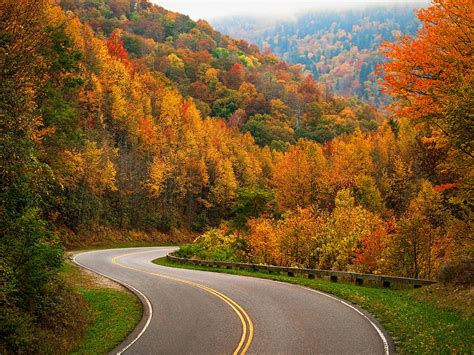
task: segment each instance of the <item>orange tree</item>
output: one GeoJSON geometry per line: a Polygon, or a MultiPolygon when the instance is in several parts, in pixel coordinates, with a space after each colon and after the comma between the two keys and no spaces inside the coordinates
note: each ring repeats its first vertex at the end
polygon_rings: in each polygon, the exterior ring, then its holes
{"type": "Polygon", "coordinates": [[[473,124],[474,72],[473,68],[474,58],[474,3],[470,0],[434,0],[432,6],[419,11],[418,16],[423,24],[416,37],[407,36],[400,38],[397,43],[384,43],[381,50],[390,60],[382,67],[385,73],[384,84],[388,92],[398,100],[394,108],[399,116],[405,116],[427,125],[430,130],[428,138],[438,145],[452,148],[465,154],[464,159],[473,160],[473,124]]]}

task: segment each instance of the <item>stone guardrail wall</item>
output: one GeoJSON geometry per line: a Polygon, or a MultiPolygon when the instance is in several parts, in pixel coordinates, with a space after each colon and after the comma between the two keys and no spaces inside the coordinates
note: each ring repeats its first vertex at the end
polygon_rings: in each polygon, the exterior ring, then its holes
{"type": "Polygon", "coordinates": [[[233,269],[237,269],[253,271],[264,271],[270,273],[285,273],[289,276],[293,277],[297,275],[306,276],[310,279],[320,278],[324,278],[336,283],[340,281],[354,283],[358,285],[364,285],[381,286],[387,288],[394,286],[401,286],[417,288],[436,283],[435,281],[423,279],[419,279],[381,275],[369,274],[350,272],[326,270],[297,268],[293,267],[285,267],[245,263],[202,260],[181,258],[168,254],[167,259],[171,261],[180,263],[211,267],[233,269]]]}

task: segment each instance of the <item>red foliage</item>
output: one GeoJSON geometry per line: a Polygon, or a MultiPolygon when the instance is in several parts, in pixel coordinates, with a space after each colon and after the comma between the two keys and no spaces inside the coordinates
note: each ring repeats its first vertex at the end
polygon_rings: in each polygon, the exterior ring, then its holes
{"type": "Polygon", "coordinates": [[[226,72],[223,79],[227,85],[228,86],[233,89],[238,89],[242,83],[245,79],[245,70],[242,64],[238,63],[236,63],[228,70],[230,71],[226,72]]]}
{"type": "Polygon", "coordinates": [[[123,47],[123,42],[118,36],[118,31],[114,31],[110,37],[106,42],[109,54],[114,57],[118,59],[122,62],[128,65],[130,64],[127,50],[123,47]]]}
{"type": "Polygon", "coordinates": [[[207,85],[200,81],[196,81],[190,85],[190,94],[195,98],[205,101],[209,99],[210,97],[210,93],[209,89],[207,85]]]}
{"type": "Polygon", "coordinates": [[[184,100],[183,105],[183,115],[186,115],[187,111],[190,106],[190,101],[188,100],[184,100]]]}
{"type": "Polygon", "coordinates": [[[94,118],[90,116],[86,118],[86,123],[87,127],[93,129],[91,128],[95,128],[95,125],[94,118]]]}
{"type": "Polygon", "coordinates": [[[307,101],[311,101],[313,99],[317,99],[319,100],[321,96],[321,93],[316,82],[313,79],[311,75],[308,75],[300,84],[298,87],[298,93],[304,95],[307,101]]]}
{"type": "Polygon", "coordinates": [[[381,260],[383,252],[386,246],[387,238],[387,232],[383,225],[378,225],[376,229],[371,233],[362,238],[360,247],[355,251],[356,263],[364,267],[365,271],[374,272],[377,268],[377,262],[381,260]]]}

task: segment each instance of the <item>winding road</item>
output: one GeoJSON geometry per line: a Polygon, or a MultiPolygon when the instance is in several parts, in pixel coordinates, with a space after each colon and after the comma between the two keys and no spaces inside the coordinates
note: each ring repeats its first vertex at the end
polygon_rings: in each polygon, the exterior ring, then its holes
{"type": "Polygon", "coordinates": [[[165,267],[153,264],[152,260],[166,255],[176,249],[171,247],[152,247],[102,250],[82,253],[75,256],[75,262],[81,266],[121,283],[137,294],[144,305],[144,316],[135,330],[113,353],[118,354],[295,354],[394,354],[392,341],[380,325],[371,316],[349,304],[329,295],[303,287],[262,279],[233,275],[165,267]]]}

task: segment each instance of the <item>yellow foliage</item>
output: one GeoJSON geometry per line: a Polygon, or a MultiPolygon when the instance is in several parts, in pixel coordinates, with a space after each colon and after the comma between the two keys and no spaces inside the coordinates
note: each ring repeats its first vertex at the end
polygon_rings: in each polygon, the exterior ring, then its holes
{"type": "Polygon", "coordinates": [[[101,193],[107,189],[113,191],[117,190],[116,183],[116,171],[114,165],[109,158],[108,155],[104,149],[98,148],[96,142],[88,142],[85,152],[82,153],[85,167],[83,179],[93,192],[97,193],[101,193]]]}
{"type": "Polygon", "coordinates": [[[74,42],[76,48],[82,52],[86,51],[85,50],[85,46],[84,39],[82,35],[82,25],[79,19],[75,16],[74,15],[67,23],[66,32],[71,38],[74,42]]]}
{"type": "Polygon", "coordinates": [[[248,228],[249,228],[247,240],[251,249],[251,256],[253,261],[257,263],[262,263],[274,265],[278,262],[280,258],[279,241],[273,225],[273,221],[267,218],[253,218],[248,220],[248,228]]]}
{"type": "Polygon", "coordinates": [[[176,91],[172,90],[167,90],[163,98],[161,106],[160,119],[161,123],[166,127],[170,127],[177,124],[181,121],[182,101],[182,97],[176,91]]]}
{"type": "Polygon", "coordinates": [[[124,96],[121,89],[116,86],[112,86],[110,94],[110,102],[111,107],[110,108],[111,118],[117,120],[121,120],[125,119],[127,115],[127,111],[126,107],[127,105],[127,101],[124,96]]]}
{"type": "Polygon", "coordinates": [[[307,206],[315,202],[319,194],[325,190],[325,177],[324,175],[327,171],[327,162],[324,156],[321,148],[318,144],[306,141],[300,141],[297,146],[293,147],[275,164],[273,180],[272,181],[276,191],[276,197],[278,205],[284,209],[291,209],[298,206],[303,207],[307,206]]]}
{"type": "Polygon", "coordinates": [[[282,262],[284,265],[301,267],[308,266],[314,266],[313,254],[315,248],[314,244],[318,242],[318,237],[321,227],[321,221],[317,217],[313,207],[307,208],[298,208],[294,211],[287,212],[277,224],[277,231],[282,257],[282,262]]]}
{"type": "Polygon", "coordinates": [[[211,189],[211,193],[214,201],[218,205],[226,207],[230,206],[231,203],[235,197],[238,184],[231,162],[227,158],[223,161],[218,163],[216,171],[217,175],[214,184],[211,189]]]}
{"type": "Polygon", "coordinates": [[[100,194],[107,190],[114,191],[117,189],[116,184],[116,172],[113,162],[109,159],[109,155],[115,155],[115,152],[110,152],[105,149],[98,148],[96,142],[87,142],[85,150],[80,152],[76,151],[66,150],[59,155],[60,161],[60,168],[55,170],[56,174],[56,178],[61,185],[67,188],[73,189],[78,185],[82,183],[91,189],[95,193],[100,194]]]}
{"type": "Polygon", "coordinates": [[[148,181],[148,185],[151,193],[156,197],[161,194],[165,185],[166,180],[169,176],[171,172],[171,168],[169,164],[165,161],[158,157],[155,157],[150,167],[150,177],[148,181]]]}
{"type": "Polygon", "coordinates": [[[76,186],[79,182],[84,174],[84,161],[83,156],[79,153],[68,150],[63,151],[59,156],[60,160],[60,169],[55,169],[56,178],[60,185],[67,188],[72,188],[76,186]]]}
{"type": "Polygon", "coordinates": [[[224,249],[233,247],[236,244],[237,236],[233,234],[226,234],[226,230],[221,228],[219,229],[215,228],[211,228],[210,230],[198,237],[195,241],[206,249],[212,249],[214,248],[223,250],[224,249]]]}
{"type": "Polygon", "coordinates": [[[335,201],[336,206],[328,221],[326,239],[325,243],[321,251],[320,259],[319,263],[321,267],[342,270],[350,269],[355,252],[363,237],[370,235],[376,228],[382,222],[378,216],[355,204],[355,200],[352,191],[348,189],[344,189],[338,192],[335,201]]]}
{"type": "Polygon", "coordinates": [[[180,69],[184,69],[184,63],[181,58],[179,58],[176,54],[172,53],[167,56],[167,58],[168,60],[173,67],[180,69]]]}

